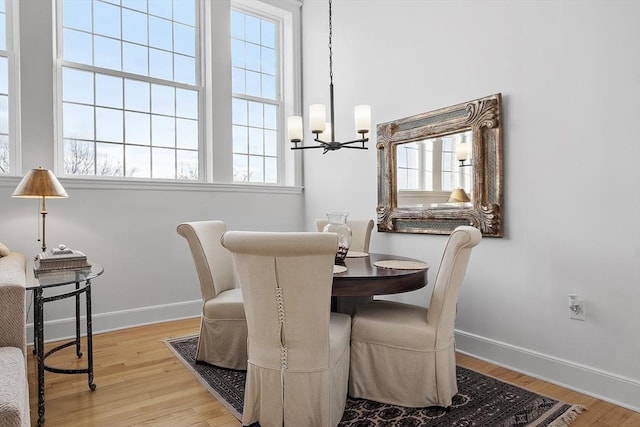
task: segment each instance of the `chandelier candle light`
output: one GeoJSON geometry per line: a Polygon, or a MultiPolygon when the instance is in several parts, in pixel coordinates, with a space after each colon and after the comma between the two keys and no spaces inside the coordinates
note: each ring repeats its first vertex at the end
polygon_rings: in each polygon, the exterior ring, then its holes
{"type": "Polygon", "coordinates": [[[360,135],[360,138],[345,142],[337,142],[335,136],[334,101],[333,68],[332,41],[332,0],[329,0],[329,46],[330,94],[330,123],[326,123],[326,108],[324,104],[312,104],[309,108],[309,125],[312,133],[315,135],[314,140],[319,145],[298,145],[302,142],[303,136],[303,121],[301,116],[289,116],[287,122],[288,132],[288,136],[293,145],[292,150],[315,148],[324,148],[324,155],[329,151],[333,151],[342,148],[367,149],[365,144],[369,139],[366,135],[370,132],[371,122],[371,110],[369,105],[359,105],[354,108],[355,127],[356,133],[360,135]]]}

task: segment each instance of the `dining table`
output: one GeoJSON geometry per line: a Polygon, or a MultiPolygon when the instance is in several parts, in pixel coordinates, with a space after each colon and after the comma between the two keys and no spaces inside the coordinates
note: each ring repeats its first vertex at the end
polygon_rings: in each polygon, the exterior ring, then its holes
{"type": "Polygon", "coordinates": [[[338,264],[334,266],[332,293],[332,311],[337,311],[352,314],[356,304],[367,302],[377,295],[388,295],[413,291],[425,287],[428,282],[428,274],[429,266],[426,262],[412,258],[388,254],[376,253],[365,253],[356,252],[348,253],[343,264],[338,264]]]}

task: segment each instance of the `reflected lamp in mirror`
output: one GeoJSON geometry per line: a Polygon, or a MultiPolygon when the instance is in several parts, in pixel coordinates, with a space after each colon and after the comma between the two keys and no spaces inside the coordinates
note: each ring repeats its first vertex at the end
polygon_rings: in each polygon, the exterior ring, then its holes
{"type": "Polygon", "coordinates": [[[459,225],[470,225],[480,229],[484,236],[503,237],[502,189],[503,173],[501,124],[502,120],[501,93],[475,100],[384,123],[377,125],[378,175],[378,231],[393,232],[439,234],[448,234],[459,225]]]}
{"type": "Polygon", "coordinates": [[[52,171],[38,167],[40,168],[30,170],[24,177],[13,192],[12,197],[23,198],[37,198],[41,199],[41,206],[40,213],[42,217],[42,243],[41,247],[43,253],[47,250],[46,242],[46,234],[45,221],[47,213],[45,199],[48,198],[67,198],[68,196],[65,190],[52,171]]]}

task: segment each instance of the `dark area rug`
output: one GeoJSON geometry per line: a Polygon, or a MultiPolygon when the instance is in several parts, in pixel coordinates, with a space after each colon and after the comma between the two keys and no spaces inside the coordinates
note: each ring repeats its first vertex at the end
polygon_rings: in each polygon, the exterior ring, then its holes
{"type": "MultiPolygon", "coordinates": [[[[548,427],[560,427],[569,425],[584,408],[579,405],[572,405],[539,395],[516,386],[459,366],[457,366],[457,378],[459,393],[454,397],[452,407],[447,410],[438,407],[416,408],[408,408],[380,403],[368,400],[348,398],[345,411],[339,427],[367,427],[380,426],[415,427],[419,426],[426,427],[480,426],[485,427],[521,427],[525,426],[548,427]]],[[[196,363],[194,358],[197,342],[196,336],[165,340],[169,347],[210,392],[235,416],[240,420],[243,406],[245,372],[220,368],[201,362],[196,363]]]]}

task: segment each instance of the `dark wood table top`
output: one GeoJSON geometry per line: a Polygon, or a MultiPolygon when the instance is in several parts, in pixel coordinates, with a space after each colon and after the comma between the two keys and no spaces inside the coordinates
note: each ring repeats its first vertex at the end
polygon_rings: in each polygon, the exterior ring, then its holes
{"type": "Polygon", "coordinates": [[[381,268],[374,265],[375,261],[390,260],[401,260],[419,262],[425,262],[415,259],[385,254],[370,253],[367,257],[347,257],[345,261],[346,271],[334,274],[332,296],[369,296],[401,293],[423,288],[428,282],[427,278],[428,268],[416,270],[381,268]]]}

